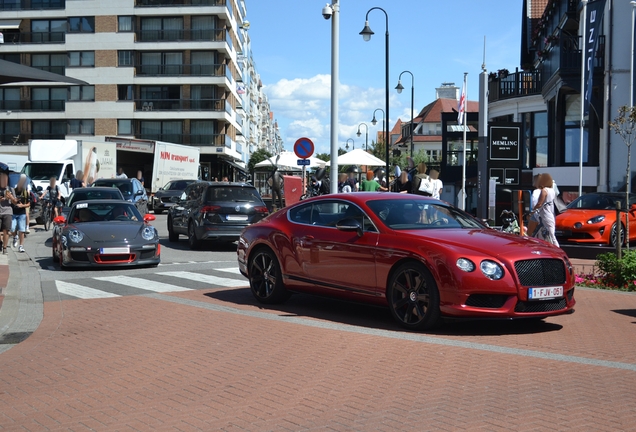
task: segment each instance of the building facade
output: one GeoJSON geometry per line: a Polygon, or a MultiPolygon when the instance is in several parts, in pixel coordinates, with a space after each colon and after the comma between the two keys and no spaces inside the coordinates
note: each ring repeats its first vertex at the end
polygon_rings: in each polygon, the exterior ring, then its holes
{"type": "Polygon", "coordinates": [[[595,0],[595,4],[603,6],[595,49],[586,61],[592,77],[590,113],[583,118],[583,170],[579,169],[581,132],[581,73],[583,63],[582,36],[583,28],[582,2],[578,0],[525,0],[522,19],[521,52],[521,70],[491,73],[489,87],[489,121],[504,121],[521,123],[523,132],[523,156],[524,185],[530,188],[532,173],[549,172],[562,190],[571,192],[570,197],[577,195],[581,176],[582,191],[615,191],[625,187],[627,148],[622,140],[610,130],[607,123],[617,116],[619,107],[632,105],[631,94],[634,86],[631,77],[631,62],[632,6],[629,1],[611,0],[595,0]]]}
{"type": "Polygon", "coordinates": [[[240,177],[252,148],[261,145],[262,110],[258,103],[262,98],[259,87],[252,84],[260,81],[252,58],[245,20],[247,11],[244,0],[58,0],[8,0],[0,3],[0,28],[4,41],[0,48],[0,58],[83,80],[88,84],[79,87],[53,83],[6,86],[0,89],[0,109],[7,113],[0,123],[0,142],[26,145],[30,139],[98,139],[109,136],[157,140],[200,147],[202,169],[211,177],[240,177]]]}

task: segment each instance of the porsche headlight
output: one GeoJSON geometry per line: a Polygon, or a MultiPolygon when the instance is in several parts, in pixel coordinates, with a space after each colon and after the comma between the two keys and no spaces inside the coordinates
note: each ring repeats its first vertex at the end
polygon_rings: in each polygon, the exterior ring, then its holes
{"type": "Polygon", "coordinates": [[[143,240],[151,240],[155,239],[156,233],[156,231],[154,227],[150,226],[145,226],[142,230],[141,236],[142,235],[143,240]]]}
{"type": "Polygon", "coordinates": [[[67,236],[69,241],[73,242],[74,243],[78,243],[82,241],[84,237],[84,234],[80,231],[76,229],[73,229],[68,232],[67,236]]]}
{"type": "Polygon", "coordinates": [[[471,272],[475,270],[475,265],[471,260],[464,258],[459,258],[456,263],[457,267],[466,272],[471,272]]]}
{"type": "Polygon", "coordinates": [[[504,270],[500,265],[493,261],[485,260],[480,263],[480,268],[483,274],[488,278],[492,280],[498,280],[502,278],[504,274],[504,270]]]}
{"type": "Polygon", "coordinates": [[[599,223],[605,220],[605,216],[604,215],[600,215],[592,218],[587,221],[587,224],[594,224],[599,223]]]}

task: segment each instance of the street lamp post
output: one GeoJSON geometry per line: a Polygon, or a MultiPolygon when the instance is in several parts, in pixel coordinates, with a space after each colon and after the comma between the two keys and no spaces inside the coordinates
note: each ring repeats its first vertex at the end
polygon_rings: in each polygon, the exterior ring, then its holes
{"type": "Polygon", "coordinates": [[[337,193],[338,173],[338,104],[339,82],[339,15],[340,11],[339,0],[332,0],[333,3],[324,7],[322,11],[323,18],[327,19],[332,18],[331,51],[331,99],[330,104],[331,108],[330,125],[330,157],[331,163],[330,178],[331,182],[330,193],[337,193]]]}
{"type": "Polygon", "coordinates": [[[367,124],[363,122],[364,123],[360,123],[358,127],[357,136],[360,137],[361,135],[360,126],[364,125],[365,127],[365,151],[368,151],[368,126],[367,124]]]}
{"type": "Polygon", "coordinates": [[[379,109],[375,109],[373,113],[373,117],[371,121],[372,125],[374,125],[374,127],[377,123],[376,117],[375,115],[377,111],[381,111],[383,115],[383,124],[382,122],[383,129],[384,131],[386,121],[385,112],[383,109],[377,108],[379,109]]]}
{"type": "Polygon", "coordinates": [[[406,70],[400,73],[397,86],[395,87],[399,95],[404,88],[401,83],[401,78],[402,74],[407,73],[411,75],[411,113],[410,136],[410,154],[413,158],[414,148],[413,138],[414,128],[414,76],[412,72],[406,70]]]}
{"type": "Polygon", "coordinates": [[[352,138],[348,138],[350,139],[347,139],[346,144],[346,148],[348,152],[349,146],[348,142],[351,141],[352,143],[352,150],[355,150],[355,143],[353,139],[352,138]]]}
{"type": "Polygon", "coordinates": [[[389,144],[390,140],[389,131],[389,23],[387,11],[379,7],[373,7],[367,11],[365,19],[365,25],[363,29],[360,33],[365,41],[369,41],[374,33],[370,28],[368,18],[370,12],[376,9],[382,11],[385,15],[386,22],[385,43],[385,120],[385,148],[386,170],[386,180],[388,185],[389,179],[388,177],[390,169],[389,150],[389,144]]]}

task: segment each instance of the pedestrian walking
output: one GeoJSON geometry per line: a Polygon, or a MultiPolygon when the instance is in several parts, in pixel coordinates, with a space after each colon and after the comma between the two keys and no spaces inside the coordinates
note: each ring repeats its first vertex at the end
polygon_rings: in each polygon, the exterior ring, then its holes
{"type": "Polygon", "coordinates": [[[441,194],[443,190],[443,183],[441,179],[439,179],[439,173],[437,170],[431,169],[429,173],[430,178],[433,180],[433,192],[432,197],[436,199],[441,199],[441,194]]]}
{"type": "Polygon", "coordinates": [[[124,172],[123,168],[121,167],[119,167],[118,172],[116,176],[116,178],[128,178],[128,177],[124,172]]]}
{"type": "Polygon", "coordinates": [[[7,165],[2,163],[0,166],[0,229],[2,232],[2,253],[6,255],[7,253],[7,247],[9,243],[9,232],[11,229],[13,210],[12,204],[16,203],[15,192],[8,184],[9,178],[9,169],[7,165]]]}
{"type": "Polygon", "coordinates": [[[137,173],[137,177],[136,177],[140,182],[143,188],[144,185],[145,187],[145,180],[143,176],[143,174],[141,170],[138,170],[137,173]]]}
{"type": "Polygon", "coordinates": [[[78,170],[76,173],[75,177],[70,181],[70,185],[71,189],[79,188],[85,186],[83,180],[83,174],[82,170],[78,170]]]}
{"type": "Polygon", "coordinates": [[[387,191],[388,189],[380,184],[375,178],[375,173],[372,171],[368,171],[366,175],[367,179],[362,181],[360,187],[360,191],[372,192],[381,191],[387,191]]]}
{"type": "Polygon", "coordinates": [[[556,222],[555,220],[554,201],[556,197],[553,187],[553,179],[549,173],[542,173],[538,181],[538,184],[541,190],[538,201],[533,210],[538,210],[539,218],[539,224],[543,225],[543,229],[541,231],[541,236],[547,241],[558,247],[559,245],[555,235],[556,222]]]}
{"type": "Polygon", "coordinates": [[[15,189],[15,195],[16,201],[12,205],[12,209],[13,213],[12,218],[11,234],[13,237],[13,248],[18,247],[20,254],[25,252],[23,244],[26,230],[27,214],[27,209],[30,205],[30,194],[27,188],[26,180],[27,176],[22,173],[15,189]]]}

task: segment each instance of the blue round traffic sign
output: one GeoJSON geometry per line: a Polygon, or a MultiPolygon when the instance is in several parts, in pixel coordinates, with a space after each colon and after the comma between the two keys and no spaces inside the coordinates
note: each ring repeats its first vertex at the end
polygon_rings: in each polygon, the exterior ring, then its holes
{"type": "Polygon", "coordinates": [[[294,145],[294,152],[298,158],[308,158],[312,156],[314,152],[314,145],[312,141],[308,138],[303,137],[297,140],[294,145]]]}

